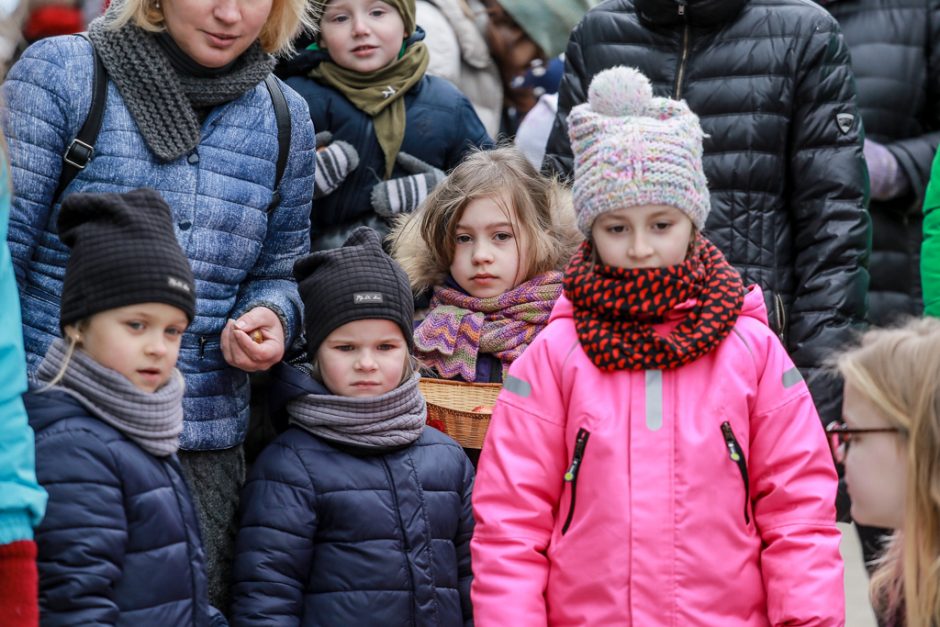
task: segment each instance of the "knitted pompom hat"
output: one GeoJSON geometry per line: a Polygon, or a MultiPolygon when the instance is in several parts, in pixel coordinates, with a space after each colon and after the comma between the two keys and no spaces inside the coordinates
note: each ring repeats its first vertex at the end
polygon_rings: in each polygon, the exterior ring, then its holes
{"type": "Polygon", "coordinates": [[[649,80],[636,69],[618,66],[599,72],[590,84],[587,103],[576,106],[568,117],[568,130],[574,157],[573,199],[580,230],[589,238],[594,220],[604,212],[640,205],[671,205],[684,212],[700,231],[703,227],[710,209],[710,199],[702,163],[702,132],[698,118],[683,101],[654,97],[649,80]]]}

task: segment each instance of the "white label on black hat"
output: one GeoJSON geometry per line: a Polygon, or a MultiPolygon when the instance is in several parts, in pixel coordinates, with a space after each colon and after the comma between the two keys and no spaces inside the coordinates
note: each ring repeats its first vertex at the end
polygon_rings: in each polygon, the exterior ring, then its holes
{"type": "Polygon", "coordinates": [[[383,303],[383,297],[381,293],[354,293],[354,304],[383,303]]]}
{"type": "Polygon", "coordinates": [[[174,277],[168,277],[168,285],[173,288],[189,293],[191,292],[191,288],[189,284],[185,281],[174,277]]]}

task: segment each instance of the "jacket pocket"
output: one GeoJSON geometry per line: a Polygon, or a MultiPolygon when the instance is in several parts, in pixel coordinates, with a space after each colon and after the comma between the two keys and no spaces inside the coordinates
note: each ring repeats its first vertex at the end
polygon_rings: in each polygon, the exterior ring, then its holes
{"type": "Polygon", "coordinates": [[[584,428],[580,428],[576,436],[574,451],[571,463],[564,476],[564,481],[570,484],[571,488],[571,498],[568,513],[561,531],[562,535],[566,534],[572,522],[574,515],[576,503],[577,483],[578,476],[585,452],[588,440],[590,436],[590,432],[584,428]]]}
{"type": "Polygon", "coordinates": [[[744,519],[746,524],[750,524],[749,503],[750,496],[749,491],[749,478],[747,464],[743,454],[743,450],[739,444],[731,428],[730,422],[726,421],[721,424],[721,430],[731,461],[735,463],[740,473],[744,487],[744,519]]]}

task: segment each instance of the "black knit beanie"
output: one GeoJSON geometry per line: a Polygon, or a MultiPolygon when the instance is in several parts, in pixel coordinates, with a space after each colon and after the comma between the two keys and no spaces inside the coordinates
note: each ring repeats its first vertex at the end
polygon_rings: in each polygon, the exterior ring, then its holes
{"type": "Polygon", "coordinates": [[[58,219],[59,238],[72,250],[67,264],[61,301],[60,328],[87,318],[96,313],[135,304],[152,302],[168,304],[183,310],[190,322],[195,314],[195,285],[189,262],[176,239],[169,207],[156,191],[144,188],[125,193],[76,193],[65,197],[58,219]]]}
{"type": "Polygon", "coordinates": [[[385,319],[396,323],[401,329],[410,352],[413,348],[413,325],[414,309],[413,298],[407,276],[402,268],[384,252],[377,233],[366,226],[355,230],[340,248],[315,252],[297,261],[294,266],[294,273],[304,305],[304,320],[308,358],[313,361],[322,342],[333,330],[349,322],[365,319],[385,319]]]}

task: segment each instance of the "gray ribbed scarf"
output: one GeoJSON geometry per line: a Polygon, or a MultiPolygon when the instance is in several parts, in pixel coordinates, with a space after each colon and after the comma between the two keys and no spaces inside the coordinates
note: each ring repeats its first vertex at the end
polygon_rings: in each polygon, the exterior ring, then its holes
{"type": "Polygon", "coordinates": [[[193,77],[176,71],[156,40],[156,36],[130,24],[115,30],[106,29],[106,16],[90,22],[88,34],[111,79],[115,82],[147,145],[162,161],[171,161],[191,151],[198,145],[200,138],[200,122],[195,109],[214,106],[231,101],[253,88],[270,74],[274,66],[274,58],[262,50],[257,41],[241,55],[231,72],[221,76],[193,77]]]}
{"type": "Polygon", "coordinates": [[[291,400],[287,405],[287,411],[291,422],[316,436],[365,448],[387,448],[411,444],[419,438],[426,422],[426,402],[417,385],[421,375],[415,374],[412,378],[386,394],[373,397],[349,397],[330,395],[306,394],[291,400]]]}
{"type": "MultiPolygon", "coordinates": [[[[81,350],[74,350],[62,379],[55,385],[79,400],[93,415],[116,429],[148,452],[159,457],[171,455],[178,450],[183,421],[182,403],[184,387],[181,375],[175,373],[165,385],[153,393],[147,393],[140,390],[125,377],[95,361],[81,350]]],[[[39,366],[35,378],[46,384],[57,375],[64,363],[68,348],[64,339],[58,338],[53,342],[39,366]]]]}

